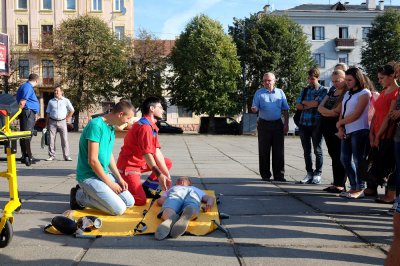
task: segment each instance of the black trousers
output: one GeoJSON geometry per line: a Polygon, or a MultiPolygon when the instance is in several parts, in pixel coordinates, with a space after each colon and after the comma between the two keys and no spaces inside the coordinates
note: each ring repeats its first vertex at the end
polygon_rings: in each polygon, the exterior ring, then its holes
{"type": "Polygon", "coordinates": [[[340,187],[344,187],[346,180],[346,173],[344,168],[340,160],[341,146],[341,140],[334,134],[338,131],[336,127],[336,123],[338,120],[338,118],[326,117],[321,117],[320,124],[320,128],[324,138],[332,162],[333,180],[333,185],[340,187]]]}
{"type": "Polygon", "coordinates": [[[272,170],[274,179],[279,179],[284,178],[284,164],[285,166],[284,157],[284,139],[283,124],[281,119],[274,121],[267,121],[259,118],[257,124],[258,138],[259,160],[259,168],[260,174],[263,179],[271,179],[270,163],[270,159],[271,149],[272,147],[272,170]]]}
{"type": "MultiPolygon", "coordinates": [[[[23,109],[19,116],[20,120],[20,130],[23,131],[32,131],[34,127],[35,121],[35,112],[29,109],[23,109]]],[[[24,139],[20,139],[21,152],[23,156],[23,157],[27,157],[32,158],[31,145],[31,138],[26,138],[24,139]]]]}

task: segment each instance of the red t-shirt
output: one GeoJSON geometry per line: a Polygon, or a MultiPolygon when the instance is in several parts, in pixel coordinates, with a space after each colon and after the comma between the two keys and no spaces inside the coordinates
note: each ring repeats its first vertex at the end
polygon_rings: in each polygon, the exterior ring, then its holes
{"type": "MultiPolygon", "coordinates": [[[[392,101],[395,100],[398,94],[398,89],[396,89],[392,92],[388,94],[384,95],[386,90],[385,88],[380,94],[376,101],[374,106],[375,110],[375,115],[373,124],[371,129],[375,135],[376,134],[377,134],[382,125],[383,122],[389,111],[390,107],[392,101]]],[[[392,128],[389,128],[389,135],[391,134],[392,128]]],[[[382,139],[385,138],[385,133],[382,137],[382,139]]]]}
{"type": "Polygon", "coordinates": [[[145,154],[155,154],[156,148],[160,148],[160,145],[158,141],[158,128],[148,116],[143,116],[150,122],[151,126],[146,124],[142,124],[138,121],[129,129],[124,139],[124,143],[122,147],[118,158],[117,165],[117,169],[124,171],[140,171],[140,168],[146,165],[146,162],[143,156],[145,154]],[[155,137],[153,134],[153,128],[156,132],[155,137]]]}

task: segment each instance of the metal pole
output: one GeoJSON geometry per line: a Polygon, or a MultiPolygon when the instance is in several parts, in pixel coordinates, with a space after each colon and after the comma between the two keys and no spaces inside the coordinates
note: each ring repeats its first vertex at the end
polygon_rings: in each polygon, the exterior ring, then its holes
{"type": "MultiPolygon", "coordinates": [[[[246,64],[244,60],[243,65],[242,71],[243,85],[243,114],[247,112],[247,107],[246,109],[247,101],[246,83],[246,64]]],[[[242,24],[243,34],[244,49],[243,53],[245,53],[246,47],[246,34],[245,23],[243,26],[242,24]]]]}

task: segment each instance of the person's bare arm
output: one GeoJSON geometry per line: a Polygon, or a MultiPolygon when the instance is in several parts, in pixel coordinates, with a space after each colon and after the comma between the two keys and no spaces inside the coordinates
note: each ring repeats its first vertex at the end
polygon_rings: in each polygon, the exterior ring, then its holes
{"type": "Polygon", "coordinates": [[[115,162],[115,159],[112,153],[111,156],[110,161],[109,168],[120,185],[121,187],[124,191],[128,189],[128,185],[124,179],[122,177],[119,172],[115,162]]]}
{"type": "MultiPolygon", "coordinates": [[[[170,187],[171,181],[170,177],[165,175],[159,167],[154,157],[153,158],[153,154],[147,153],[149,154],[144,154],[143,156],[147,164],[152,171],[157,177],[161,186],[162,190],[166,190],[170,187]]],[[[165,161],[164,164],[165,166],[165,161]]]]}
{"type": "Polygon", "coordinates": [[[26,99],[21,99],[19,103],[19,108],[22,109],[23,109],[26,103],[26,99]]]}
{"type": "Polygon", "coordinates": [[[98,177],[106,184],[117,194],[121,193],[122,192],[122,188],[116,183],[111,180],[105,172],[99,160],[98,161],[99,147],[99,143],[88,140],[88,162],[92,169],[95,173],[97,177],[98,177]]]}
{"type": "Polygon", "coordinates": [[[68,122],[70,120],[74,113],[74,111],[72,111],[68,113],[66,117],[66,121],[68,122]]]}
{"type": "Polygon", "coordinates": [[[288,110],[283,110],[282,113],[283,113],[284,121],[284,134],[286,135],[288,132],[289,128],[288,123],[289,119],[289,115],[288,110]]]}

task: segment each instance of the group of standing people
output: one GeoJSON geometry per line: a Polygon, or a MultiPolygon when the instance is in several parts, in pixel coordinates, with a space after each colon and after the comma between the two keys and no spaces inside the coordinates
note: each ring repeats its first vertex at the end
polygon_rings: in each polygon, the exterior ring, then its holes
{"type": "MultiPolygon", "coordinates": [[[[54,161],[56,152],[55,143],[57,131],[60,133],[61,143],[64,160],[71,161],[67,129],[67,122],[72,116],[74,112],[74,108],[69,100],[63,96],[63,91],[62,86],[59,84],[55,86],[54,93],[54,98],[50,99],[46,109],[46,122],[45,127],[49,132],[49,142],[48,151],[49,157],[46,161],[54,161]]],[[[36,74],[30,74],[27,81],[18,88],[16,96],[16,99],[21,110],[19,117],[21,131],[34,131],[35,122],[40,110],[40,104],[35,94],[34,87],[38,84],[39,76],[36,74]]],[[[37,160],[33,157],[31,146],[31,138],[20,139],[20,144],[22,156],[20,160],[28,166],[36,163],[37,160]]]]}
{"type": "MultiPolygon", "coordinates": [[[[324,137],[332,163],[333,184],[322,190],[332,193],[337,193],[342,197],[357,199],[367,196],[377,196],[377,186],[387,184],[385,196],[374,199],[378,203],[394,204],[388,211],[394,215],[394,240],[387,261],[387,265],[399,265],[400,241],[400,118],[400,96],[399,92],[400,68],[400,63],[390,62],[377,69],[377,76],[382,89],[380,94],[376,92],[370,79],[357,67],[348,67],[343,64],[338,64],[332,74],[332,86],[328,88],[319,84],[319,68],[312,68],[308,73],[308,82],[307,87],[303,88],[296,102],[296,109],[302,111],[298,124],[300,137],[304,155],[306,175],[299,183],[306,184],[320,184],[323,164],[323,157],[321,144],[324,137]],[[313,148],[315,156],[315,167],[313,168],[311,149],[313,148]],[[345,185],[348,178],[351,189],[347,190],[345,185]],[[368,163],[370,168],[367,172],[368,163]]],[[[287,133],[288,118],[287,113],[288,107],[285,95],[282,90],[274,87],[269,80],[275,81],[275,76],[271,73],[266,73],[263,78],[263,87],[257,90],[253,99],[252,112],[258,112],[258,120],[259,168],[262,179],[269,181],[271,176],[269,165],[270,150],[272,146],[272,165],[274,180],[285,181],[284,176],[283,135],[287,133]]]]}

